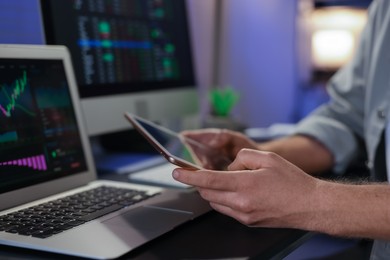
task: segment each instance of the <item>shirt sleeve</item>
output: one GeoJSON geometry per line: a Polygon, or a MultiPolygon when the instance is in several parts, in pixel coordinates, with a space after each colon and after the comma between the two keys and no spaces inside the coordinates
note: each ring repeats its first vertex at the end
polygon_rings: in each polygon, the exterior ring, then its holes
{"type": "Polygon", "coordinates": [[[360,41],[354,57],[351,61],[334,75],[327,85],[327,90],[329,94],[330,98],[329,102],[321,106],[297,124],[295,134],[301,134],[310,136],[318,140],[330,150],[334,158],[334,166],[333,171],[339,174],[343,173],[353,160],[357,159],[361,152],[361,141],[363,137],[364,119],[364,109],[366,89],[367,67],[371,61],[369,53],[372,42],[375,23],[376,6],[375,1],[371,4],[369,11],[368,21],[365,28],[362,33],[360,41]]]}

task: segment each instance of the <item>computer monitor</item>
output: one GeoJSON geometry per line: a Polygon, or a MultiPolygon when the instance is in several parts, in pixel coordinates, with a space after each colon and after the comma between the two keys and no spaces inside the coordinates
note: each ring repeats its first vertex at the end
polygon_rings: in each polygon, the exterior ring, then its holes
{"type": "Polygon", "coordinates": [[[90,136],[114,132],[132,128],[122,115],[127,111],[160,123],[176,120],[190,114],[195,114],[198,109],[198,98],[194,77],[190,39],[185,0],[98,0],[94,1],[80,0],[75,1],[63,0],[41,0],[42,12],[46,43],[67,46],[70,50],[78,84],[82,107],[90,136]]]}

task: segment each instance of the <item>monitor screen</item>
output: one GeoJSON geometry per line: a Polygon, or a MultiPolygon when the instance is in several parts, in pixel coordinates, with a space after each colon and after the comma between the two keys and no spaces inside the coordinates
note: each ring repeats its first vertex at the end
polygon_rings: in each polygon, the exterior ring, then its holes
{"type": "Polygon", "coordinates": [[[80,0],[76,1],[62,0],[41,0],[46,44],[58,44],[67,46],[70,51],[77,80],[88,130],[90,134],[100,134],[128,128],[122,113],[129,111],[154,120],[177,117],[196,112],[197,108],[197,99],[193,69],[185,0],[100,0],[94,1],[80,0]]]}

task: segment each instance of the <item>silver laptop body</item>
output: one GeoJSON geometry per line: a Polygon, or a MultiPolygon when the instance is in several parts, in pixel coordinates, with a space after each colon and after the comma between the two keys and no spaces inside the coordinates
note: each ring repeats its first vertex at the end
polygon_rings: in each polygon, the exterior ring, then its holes
{"type": "Polygon", "coordinates": [[[118,257],[132,250],[188,221],[209,211],[209,206],[193,189],[173,190],[128,183],[97,180],[90,144],[83,123],[76,83],[69,54],[65,46],[0,45],[0,219],[10,213],[99,186],[112,186],[144,190],[153,197],[137,204],[132,205],[46,238],[39,238],[0,230],[0,244],[97,259],[110,259],[118,257]],[[64,113],[63,106],[68,106],[64,113]]]}

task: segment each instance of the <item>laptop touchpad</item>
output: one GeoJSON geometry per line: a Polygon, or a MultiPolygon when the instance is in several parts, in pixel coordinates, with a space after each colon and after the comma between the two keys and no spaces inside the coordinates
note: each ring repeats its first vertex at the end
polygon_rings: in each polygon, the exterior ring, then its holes
{"type": "Polygon", "coordinates": [[[193,214],[190,212],[182,211],[178,211],[169,209],[143,206],[131,210],[120,215],[107,220],[103,222],[105,226],[115,228],[119,228],[126,231],[126,227],[128,227],[145,234],[150,232],[152,234],[156,232],[159,233],[164,232],[170,230],[174,227],[179,225],[193,218],[193,214]]]}

